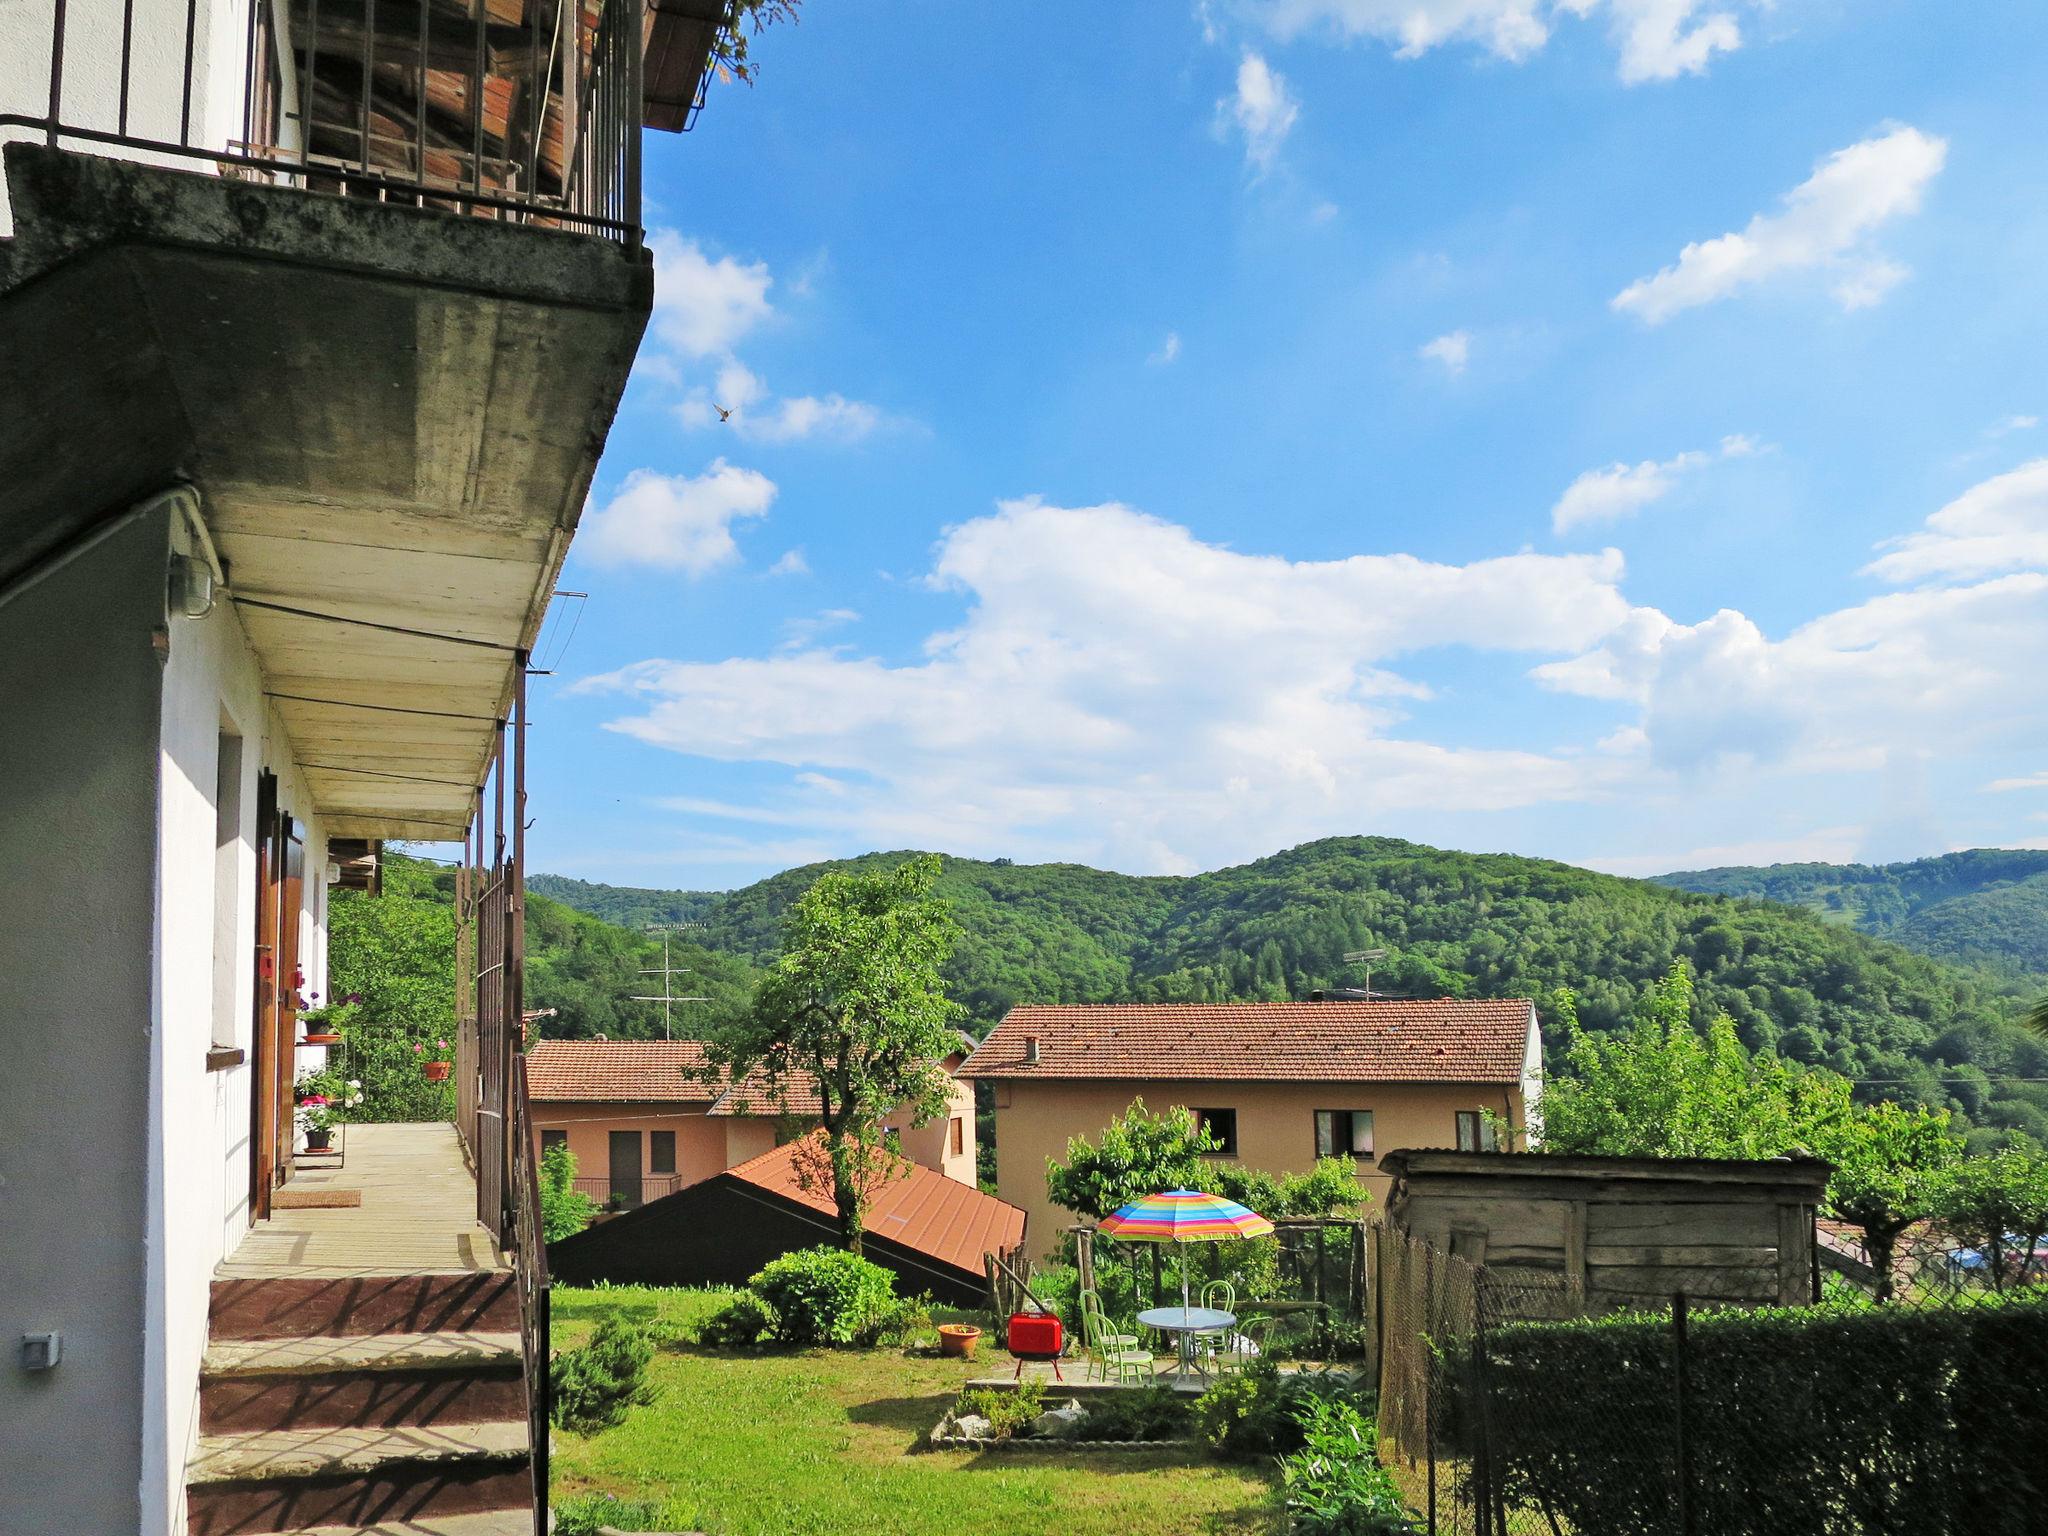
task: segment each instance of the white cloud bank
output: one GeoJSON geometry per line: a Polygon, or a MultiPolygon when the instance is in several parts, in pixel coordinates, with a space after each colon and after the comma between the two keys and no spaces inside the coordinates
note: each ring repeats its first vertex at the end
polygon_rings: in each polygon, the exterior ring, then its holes
{"type": "Polygon", "coordinates": [[[1372,38],[1392,45],[1401,57],[1417,57],[1439,46],[1466,42],[1512,62],[1522,62],[1545,49],[1559,18],[1604,19],[1617,47],[1619,78],[1631,85],[1705,73],[1714,55],[1734,51],[1742,45],[1741,29],[1732,9],[1695,0],[1259,0],[1251,7],[1269,29],[1282,39],[1320,33],[1347,39],[1372,38]]]}
{"type": "Polygon", "coordinates": [[[1454,377],[1462,374],[1468,366],[1471,350],[1471,336],[1468,331],[1461,329],[1437,337],[1421,346],[1417,354],[1422,360],[1438,362],[1454,377]]]}
{"type": "Polygon", "coordinates": [[[964,615],[906,659],[811,643],[826,628],[791,630],[791,648],[715,662],[646,660],[577,686],[631,701],[609,728],[692,757],[784,767],[786,786],[708,814],[793,828],[840,848],[940,846],[964,853],[1082,859],[1145,872],[1209,867],[1329,833],[1573,803],[1635,804],[1664,795],[1697,827],[1709,802],[1739,827],[1737,807],[1776,800],[1759,787],[1804,784],[1828,806],[1828,827],[1772,829],[1779,846],[1854,840],[1838,823],[1845,774],[1882,775],[1939,740],[1945,753],[2048,751],[2048,707],[2033,677],[2048,615],[2048,509],[2037,464],[1968,491],[1879,558],[1879,574],[1906,584],[1774,636],[1732,609],[1689,624],[1627,598],[1620,554],[1518,554],[1457,565],[1386,553],[1312,562],[1234,551],[1123,505],[1065,508],[1023,499],[951,528],[940,541],[928,584],[963,598],[964,615]],[[1492,658],[1506,692],[1534,683],[1523,719],[1555,717],[1554,740],[1479,712],[1458,719],[1456,741],[1432,740],[1426,654],[1444,647],[1492,658]],[[1541,689],[1587,701],[1560,712],[1536,707],[1541,689]],[[1994,560],[1975,541],[2002,540],[1994,560]]]}
{"type": "Polygon", "coordinates": [[[1780,211],[1755,215],[1744,229],[1684,246],[1676,263],[1631,284],[1611,300],[1613,308],[1655,326],[1688,309],[1722,300],[1781,274],[1824,269],[1834,274],[1833,293],[1844,309],[1854,309],[1876,303],[1910,272],[1904,267],[1869,250],[1868,238],[1885,223],[1914,212],[1946,161],[1947,141],[1903,126],[1835,152],[1820,163],[1810,177],[1784,197],[1780,211]]]}

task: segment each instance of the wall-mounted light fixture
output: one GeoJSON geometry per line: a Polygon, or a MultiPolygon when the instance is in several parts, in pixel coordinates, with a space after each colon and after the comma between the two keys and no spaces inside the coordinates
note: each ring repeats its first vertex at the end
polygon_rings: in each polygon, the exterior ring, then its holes
{"type": "Polygon", "coordinates": [[[201,619],[211,613],[215,604],[216,586],[213,570],[203,558],[191,555],[173,554],[170,564],[169,608],[174,614],[189,619],[201,619]]]}

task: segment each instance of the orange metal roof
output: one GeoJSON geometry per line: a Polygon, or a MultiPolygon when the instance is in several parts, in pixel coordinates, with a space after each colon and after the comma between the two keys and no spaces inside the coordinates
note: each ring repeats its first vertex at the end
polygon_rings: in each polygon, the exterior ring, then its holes
{"type": "Polygon", "coordinates": [[[1518,1082],[1522,1076],[1532,1005],[1526,1000],[1374,1000],[1203,1005],[1028,1005],[1012,1009],[957,1073],[963,1079],[1095,1078],[1235,1081],[1373,1081],[1518,1082]],[[1026,1040],[1038,1041],[1039,1060],[1027,1062],[1026,1040]]]}
{"type": "MultiPolygon", "coordinates": [[[[874,1195],[863,1229],[869,1236],[886,1239],[958,1268],[981,1273],[984,1253],[1010,1248],[1022,1240],[1026,1218],[1025,1211],[920,1165],[906,1163],[907,1173],[888,1179],[874,1195]]],[[[800,1143],[791,1142],[730,1169],[725,1174],[836,1218],[836,1208],[829,1195],[804,1189],[798,1178],[795,1160],[800,1143]]]]}

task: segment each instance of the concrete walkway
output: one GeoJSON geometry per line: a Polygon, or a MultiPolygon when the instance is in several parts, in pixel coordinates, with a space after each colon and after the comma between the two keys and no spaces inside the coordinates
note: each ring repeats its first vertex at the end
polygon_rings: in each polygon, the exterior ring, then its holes
{"type": "Polygon", "coordinates": [[[354,1125],[347,1128],[346,1166],[320,1166],[333,1160],[302,1160],[287,1187],[297,1189],[337,1188],[361,1191],[359,1207],[275,1210],[271,1219],[256,1224],[215,1274],[219,1279],[296,1277],[335,1278],[382,1275],[419,1275],[497,1271],[506,1268],[489,1232],[476,1221],[476,1189],[452,1123],[354,1125]]]}

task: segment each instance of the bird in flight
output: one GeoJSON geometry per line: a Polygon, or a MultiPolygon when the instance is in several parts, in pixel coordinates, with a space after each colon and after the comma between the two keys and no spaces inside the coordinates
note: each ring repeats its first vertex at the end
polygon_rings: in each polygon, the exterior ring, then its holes
{"type": "Polygon", "coordinates": [[[713,408],[722,423],[727,422],[733,413],[733,409],[717,405],[714,401],[713,408]]]}

